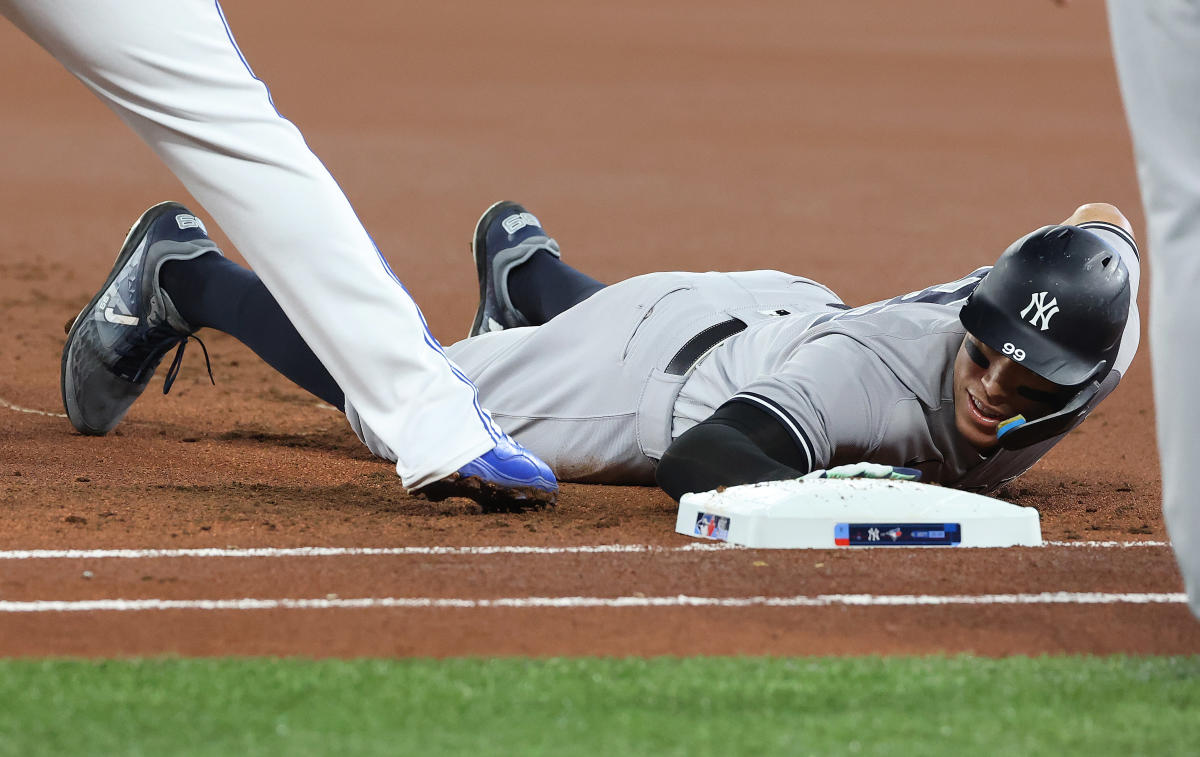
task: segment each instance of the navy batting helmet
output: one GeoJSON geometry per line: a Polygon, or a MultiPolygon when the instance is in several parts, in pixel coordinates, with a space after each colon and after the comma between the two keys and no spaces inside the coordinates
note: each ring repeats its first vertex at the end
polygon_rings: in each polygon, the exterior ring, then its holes
{"type": "Polygon", "coordinates": [[[1003,253],[960,310],[960,321],[974,337],[1046,379],[1067,389],[1068,399],[1057,412],[1029,422],[1003,425],[1000,435],[1001,446],[1018,449],[1066,431],[1086,415],[1087,405],[1113,367],[1128,317],[1130,302],[1129,273],[1119,256],[1097,234],[1071,225],[1046,226],[1017,240],[1003,253]]]}

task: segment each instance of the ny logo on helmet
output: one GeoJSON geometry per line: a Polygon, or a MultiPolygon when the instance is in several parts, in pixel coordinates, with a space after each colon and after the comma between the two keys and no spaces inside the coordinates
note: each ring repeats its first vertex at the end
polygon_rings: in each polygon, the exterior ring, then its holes
{"type": "Polygon", "coordinates": [[[1051,318],[1060,311],[1055,297],[1048,304],[1044,301],[1049,292],[1043,291],[1032,294],[1030,303],[1021,311],[1020,316],[1024,319],[1031,310],[1037,309],[1027,321],[1036,326],[1040,324],[1040,331],[1048,330],[1051,318]]]}

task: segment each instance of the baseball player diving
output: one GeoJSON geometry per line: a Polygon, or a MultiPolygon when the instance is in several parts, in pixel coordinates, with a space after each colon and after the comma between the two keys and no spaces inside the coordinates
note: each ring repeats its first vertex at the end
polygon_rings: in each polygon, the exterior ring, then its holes
{"type": "MultiPolygon", "coordinates": [[[[561,261],[561,250],[534,215],[516,203],[498,202],[477,223],[472,243],[480,284],[480,305],[468,338],[446,348],[448,354],[478,386],[481,400],[503,426],[566,481],[659,485],[673,497],[735,484],[794,478],[815,471],[865,462],[920,471],[925,481],[977,491],[990,491],[1026,471],[1113,390],[1138,349],[1139,256],[1130,225],[1118,209],[1109,204],[1084,204],[1061,224],[1042,227],[1016,240],[994,263],[956,280],[860,307],[849,307],[831,290],[814,280],[777,271],[653,273],[606,286],[561,261]]],[[[181,335],[212,327],[237,337],[296,384],[344,411],[352,428],[375,455],[393,461],[397,454],[377,435],[321,364],[256,277],[210,247],[200,256],[163,262],[150,284],[181,335]]]]}

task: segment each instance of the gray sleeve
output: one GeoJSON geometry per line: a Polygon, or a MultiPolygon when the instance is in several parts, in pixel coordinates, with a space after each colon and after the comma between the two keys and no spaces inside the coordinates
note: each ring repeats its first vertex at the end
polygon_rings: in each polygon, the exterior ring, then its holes
{"type": "Polygon", "coordinates": [[[832,460],[867,460],[878,444],[891,408],[897,400],[898,381],[879,358],[854,339],[840,334],[831,334],[799,346],[778,370],[768,375],[761,375],[739,389],[734,399],[753,403],[775,415],[792,433],[798,445],[810,459],[810,469],[827,468],[832,460]]]}
{"type": "Polygon", "coordinates": [[[1127,323],[1113,368],[1119,375],[1124,375],[1132,361],[1140,343],[1140,315],[1137,303],[1137,299],[1140,283],[1140,254],[1134,239],[1127,231],[1110,223],[1099,221],[1090,221],[1079,224],[1079,228],[1085,229],[1097,235],[1113,250],[1119,254],[1129,274],[1131,295],[1127,323]]]}

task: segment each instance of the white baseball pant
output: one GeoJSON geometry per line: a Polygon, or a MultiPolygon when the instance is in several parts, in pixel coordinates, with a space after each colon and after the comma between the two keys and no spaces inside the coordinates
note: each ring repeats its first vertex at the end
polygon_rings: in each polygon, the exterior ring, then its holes
{"type": "Polygon", "coordinates": [[[480,407],[474,386],[446,356],[428,329],[420,311],[382,257],[333,177],[307,146],[299,130],[276,111],[266,85],[255,77],[237,46],[216,0],[0,0],[1,13],[51,54],[144,139],[203,206],[250,263],[361,416],[397,455],[397,472],[410,490],[439,479],[495,446],[498,429],[480,407]]]}

